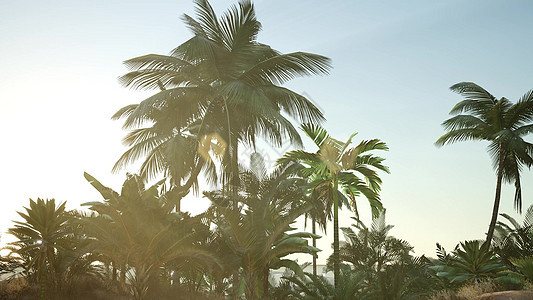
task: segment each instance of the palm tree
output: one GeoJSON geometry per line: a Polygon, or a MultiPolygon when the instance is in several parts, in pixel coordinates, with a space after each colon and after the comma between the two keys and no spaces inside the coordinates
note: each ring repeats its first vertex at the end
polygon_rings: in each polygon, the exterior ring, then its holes
{"type": "Polygon", "coordinates": [[[169,56],[152,54],[131,59],[125,62],[132,71],[120,78],[126,87],[145,89],[159,89],[158,93],[136,105],[127,106],[117,112],[113,118],[125,118],[124,128],[133,130],[125,141],[131,148],[119,159],[114,169],[119,169],[141,157],[146,156],[144,176],[151,176],[166,170],[173,178],[174,182],[184,190],[188,190],[205,162],[197,155],[176,155],[177,147],[173,149],[164,145],[177,136],[195,137],[197,146],[202,139],[208,145],[216,144],[223,152],[223,174],[220,178],[223,184],[238,185],[238,145],[241,143],[254,146],[257,136],[262,136],[275,145],[281,145],[285,136],[294,144],[301,144],[300,137],[286,115],[302,122],[321,122],[324,116],[307,98],[279,85],[294,78],[307,75],[327,73],[330,68],[330,60],[323,56],[302,52],[283,54],[256,40],[262,25],[256,19],[254,7],[250,1],[244,0],[226,12],[222,17],[218,18],[207,0],[196,0],[197,20],[185,14],[183,19],[194,36],[173,50],[169,56]],[[135,129],[147,122],[154,124],[150,127],[135,129]],[[168,171],[175,165],[184,167],[174,172],[168,171]],[[181,180],[187,181],[181,186],[181,180]]]}
{"type": "Polygon", "coordinates": [[[448,132],[435,141],[437,146],[467,140],[484,140],[489,141],[488,151],[492,158],[494,167],[497,173],[496,191],[491,220],[486,238],[487,244],[491,243],[497,219],[500,202],[502,181],[514,182],[515,188],[514,206],[516,210],[522,212],[522,200],[520,178],[520,172],[524,166],[530,167],[533,163],[533,145],[522,138],[533,130],[533,90],[529,91],[514,104],[504,97],[498,100],[486,90],[472,82],[461,82],[450,87],[451,90],[463,96],[465,99],[455,105],[450,114],[455,116],[443,122],[443,126],[448,132]]]}
{"type": "Polygon", "coordinates": [[[46,295],[47,279],[50,279],[52,285],[56,283],[55,268],[57,251],[69,249],[70,245],[68,238],[70,233],[66,225],[69,220],[69,216],[65,211],[65,202],[61,203],[57,207],[54,199],[43,199],[39,198],[35,201],[31,199],[29,208],[25,207],[26,213],[18,212],[25,222],[14,221],[15,226],[7,231],[18,239],[11,243],[12,249],[16,253],[22,257],[28,258],[27,265],[28,269],[36,272],[39,281],[41,285],[41,299],[45,299],[46,295]]]}
{"type": "Polygon", "coordinates": [[[294,173],[291,165],[280,166],[271,173],[268,173],[258,154],[253,154],[251,160],[253,168],[241,172],[239,189],[237,201],[223,191],[205,192],[205,196],[213,202],[209,212],[213,214],[213,219],[218,231],[232,249],[239,261],[240,273],[239,278],[233,278],[235,286],[245,286],[246,299],[255,299],[255,297],[268,297],[270,269],[289,268],[299,274],[304,274],[298,263],[283,257],[295,253],[305,253],[312,254],[321,250],[308,245],[307,239],[320,237],[310,233],[302,232],[290,233],[296,228],[290,227],[299,216],[311,209],[301,185],[300,179],[292,177],[294,173]],[[236,210],[231,203],[241,203],[236,210]]]}
{"type": "Polygon", "coordinates": [[[101,254],[121,267],[121,275],[125,280],[128,275],[134,299],[143,299],[152,293],[157,292],[158,277],[162,268],[168,268],[172,266],[191,265],[197,266],[197,270],[219,265],[217,259],[199,244],[204,235],[209,233],[209,227],[201,222],[202,216],[190,217],[185,214],[172,212],[173,205],[159,189],[162,181],[147,189],[139,176],[129,175],[124,184],[120,194],[104,186],[93,177],[85,172],[85,177],[94,188],[98,190],[104,198],[103,202],[96,201],[83,204],[97,212],[98,216],[86,218],[85,222],[87,234],[92,240],[94,244],[94,253],[101,254]]]}
{"type": "Polygon", "coordinates": [[[319,149],[316,153],[311,153],[301,150],[289,151],[277,163],[298,162],[305,166],[300,172],[301,176],[306,177],[319,195],[318,197],[327,201],[325,207],[329,210],[333,206],[334,234],[334,271],[335,283],[337,287],[340,266],[339,251],[339,236],[338,213],[339,207],[343,204],[354,210],[357,218],[359,217],[357,209],[356,198],[360,195],[366,197],[370,204],[373,216],[377,217],[382,208],[379,193],[382,181],[377,172],[379,170],[389,173],[388,168],[382,164],[384,159],[368,152],[375,150],[388,150],[387,144],[377,139],[360,142],[356,147],[349,148],[355,133],[344,143],[329,136],[326,130],[317,125],[305,124],[301,128],[313,141],[319,149]]]}
{"type": "Polygon", "coordinates": [[[378,218],[374,219],[370,228],[366,227],[363,223],[356,219],[357,224],[351,225],[359,230],[356,232],[351,228],[341,228],[346,239],[346,243],[340,248],[340,257],[342,261],[351,263],[356,270],[364,271],[369,276],[373,276],[382,271],[386,266],[396,262],[406,260],[413,248],[408,242],[389,235],[390,231],[394,225],[387,225],[385,221],[385,209],[380,214],[378,218]]]}

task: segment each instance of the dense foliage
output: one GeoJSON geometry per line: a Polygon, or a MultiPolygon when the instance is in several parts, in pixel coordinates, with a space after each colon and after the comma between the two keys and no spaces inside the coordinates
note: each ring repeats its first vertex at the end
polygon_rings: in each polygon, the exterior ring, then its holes
{"type": "Polygon", "coordinates": [[[378,139],[364,140],[352,145],[353,134],[344,142],[333,137],[319,124],[325,119],[322,113],[309,99],[282,86],[286,82],[297,77],[327,73],[332,66],[325,56],[302,52],[283,54],[256,40],[261,27],[251,1],[242,0],[219,18],[207,0],[196,0],[196,19],[184,14],[183,19],[193,36],[166,55],[151,54],[127,60],[125,64],[131,70],[119,79],[126,87],[155,90],[155,94],[138,104],[127,105],[112,117],[124,120],[126,151],[115,164],[114,170],[125,168],[138,160],[143,161],[137,174],[128,174],[119,193],[88,174],[83,175],[101,197],[82,205],[86,210],[66,210],[66,202],[58,203],[53,199],[31,200],[9,232],[16,239],[5,247],[7,254],[0,257],[0,299],[38,298],[45,299],[198,299],[470,299],[482,292],[470,292],[477,286],[489,286],[490,290],[520,288],[533,284],[533,205],[528,209],[522,225],[505,213],[497,223],[502,181],[515,183],[515,207],[521,211],[522,201],[520,172],[533,164],[533,145],[523,138],[533,131],[533,91],[528,92],[515,105],[505,98],[497,99],[475,83],[463,82],[450,88],[464,97],[451,111],[454,116],[443,123],[447,133],[437,140],[437,146],[464,140],[487,140],[497,174],[497,185],[492,219],[485,242],[478,240],[460,242],[450,253],[437,243],[436,259],[413,255],[413,247],[406,241],[391,235],[392,225],[386,224],[384,204],[381,198],[382,174],[390,172],[383,158],[375,154],[388,150],[386,143],[378,139]],[[266,166],[262,157],[255,152],[260,137],[274,146],[280,146],[285,139],[299,148],[303,143],[292,120],[302,124],[300,128],[316,146],[315,153],[297,149],[281,155],[275,166],[266,166]],[[316,223],[324,232],[329,221],[333,221],[333,253],[328,260],[325,274],[317,274],[316,258],[321,249],[316,247],[316,223]],[[201,195],[212,203],[207,210],[195,216],[181,210],[180,202],[192,190],[198,198],[201,180],[212,187],[201,195]],[[368,200],[373,220],[369,227],[359,219],[358,202],[361,198],[368,200]],[[350,209],[355,223],[350,227],[340,227],[340,208],[350,209]],[[253,152],[248,166],[239,165],[238,148],[245,146],[253,152]],[[312,232],[299,231],[295,223],[302,218],[311,218],[312,232]],[[294,256],[313,258],[313,273],[305,272],[306,264],[299,264],[294,256]],[[276,277],[273,270],[283,270],[285,275],[276,277]]]}

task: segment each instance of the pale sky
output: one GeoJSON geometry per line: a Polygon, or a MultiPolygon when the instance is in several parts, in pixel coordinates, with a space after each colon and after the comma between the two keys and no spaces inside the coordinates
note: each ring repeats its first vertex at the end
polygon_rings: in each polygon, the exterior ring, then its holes
{"type": "MultiPolygon", "coordinates": [[[[286,86],[310,97],[324,111],[327,121],[324,125],[335,138],[345,139],[354,131],[360,132],[355,141],[365,138],[380,138],[388,143],[390,151],[384,155],[392,174],[385,175],[382,196],[389,224],[396,225],[391,234],[412,243],[416,255],[435,256],[435,243],[439,242],[449,250],[462,240],[484,238],[490,219],[496,179],[484,142],[469,142],[438,148],[433,143],[444,131],[439,124],[448,117],[448,111],[462,98],[448,90],[449,86],[462,81],[474,81],[498,97],[504,96],[514,101],[533,87],[532,60],[533,1],[307,1],[255,0],[257,16],[264,27],[257,40],[283,52],[306,51],[331,57],[334,67],[329,76],[297,79],[286,86]]],[[[123,106],[141,101],[152,93],[131,91],[120,86],[115,78],[127,72],[121,61],[150,53],[166,54],[191,36],[179,17],[184,13],[195,14],[192,1],[34,1],[0,1],[0,127],[2,131],[1,161],[2,207],[0,214],[0,231],[5,232],[29,198],[54,198],[58,201],[68,201],[68,208],[79,208],[80,203],[101,199],[99,195],[82,177],[85,170],[109,187],[119,190],[126,174],[111,174],[112,165],[126,149],[121,143],[121,122],[111,121],[109,116],[123,106]]],[[[522,182],[525,210],[533,201],[532,174],[525,169],[522,182]]],[[[513,188],[509,184],[504,188],[500,211],[513,215],[513,188]]],[[[187,199],[181,207],[193,213],[201,212],[208,203],[205,199],[187,199]]],[[[332,239],[331,229],[318,245],[324,250],[321,261],[327,257],[332,239]]],[[[233,1],[211,1],[219,16],[233,1]]],[[[351,213],[343,211],[340,226],[349,226],[351,213]]],[[[360,198],[360,209],[369,224],[369,209],[360,198]]],[[[277,159],[276,152],[267,146],[263,150],[273,160],[277,159]]],[[[3,233],[2,242],[9,238],[3,233]]]]}

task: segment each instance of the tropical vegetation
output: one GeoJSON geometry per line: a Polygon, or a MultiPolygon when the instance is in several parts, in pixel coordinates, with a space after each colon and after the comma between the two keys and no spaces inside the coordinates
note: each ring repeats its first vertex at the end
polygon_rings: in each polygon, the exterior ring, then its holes
{"type": "Polygon", "coordinates": [[[138,103],[123,107],[113,115],[113,119],[121,119],[127,132],[123,140],[127,148],[112,168],[115,172],[140,162],[138,173],[127,173],[121,188],[115,191],[87,173],[83,175],[96,194],[79,208],[68,208],[67,202],[58,203],[53,199],[31,199],[7,233],[14,239],[4,247],[0,260],[0,299],[358,299],[385,300],[408,299],[472,299],[485,292],[533,287],[533,205],[527,209],[522,223],[499,209],[503,181],[515,184],[514,208],[521,212],[522,201],[521,171],[533,164],[533,145],[525,139],[533,130],[533,90],[514,103],[505,98],[497,99],[476,83],[462,82],[450,88],[465,98],[450,111],[454,116],[443,123],[446,133],[436,141],[438,146],[465,140],[487,140],[497,177],[496,192],[490,226],[484,239],[461,241],[449,253],[437,242],[436,257],[416,256],[410,242],[392,235],[394,226],[386,223],[386,202],[381,198],[382,177],[390,171],[383,157],[390,147],[377,137],[353,143],[356,133],[344,140],[333,138],[321,124],[325,119],[323,113],[307,98],[285,87],[286,82],[302,76],[327,74],[331,68],[330,58],[306,52],[281,53],[256,39],[261,27],[251,1],[243,0],[218,17],[207,0],[196,0],[196,19],[186,14],[182,19],[193,35],[167,55],[151,54],[130,59],[125,62],[130,71],[119,79],[125,87],[155,91],[153,95],[138,103]],[[333,225],[332,253],[321,275],[317,268],[317,257],[322,250],[316,244],[317,239],[330,240],[325,231],[331,221],[333,225]],[[296,147],[278,156],[275,165],[267,165],[260,151],[260,138],[273,147],[288,143],[296,147]],[[196,216],[183,210],[180,203],[187,197],[193,201],[201,197],[211,204],[196,216]],[[359,209],[361,199],[368,201],[372,221],[365,223],[359,209]],[[307,152],[299,132],[304,132],[315,148],[307,152]],[[301,222],[310,219],[312,231],[301,230],[301,222]],[[353,218],[343,220],[338,213],[344,207],[353,218]],[[252,155],[245,158],[239,150],[244,148],[252,155]],[[307,259],[312,259],[312,273],[308,269],[307,259]]]}

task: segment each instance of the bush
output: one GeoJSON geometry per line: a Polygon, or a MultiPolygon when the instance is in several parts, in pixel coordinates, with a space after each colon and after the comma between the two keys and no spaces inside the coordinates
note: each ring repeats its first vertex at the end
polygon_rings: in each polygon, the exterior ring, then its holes
{"type": "Polygon", "coordinates": [[[473,299],[483,294],[488,293],[499,291],[498,285],[491,280],[484,279],[473,283],[464,285],[456,293],[459,299],[473,299]]]}
{"type": "Polygon", "coordinates": [[[473,281],[462,286],[456,291],[450,290],[442,290],[435,293],[428,298],[428,300],[467,300],[474,299],[482,294],[500,291],[502,290],[500,286],[491,279],[483,279],[481,280],[473,281]]]}

